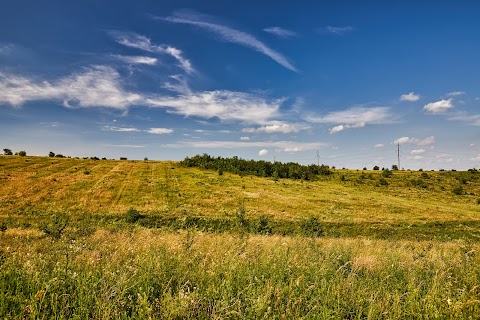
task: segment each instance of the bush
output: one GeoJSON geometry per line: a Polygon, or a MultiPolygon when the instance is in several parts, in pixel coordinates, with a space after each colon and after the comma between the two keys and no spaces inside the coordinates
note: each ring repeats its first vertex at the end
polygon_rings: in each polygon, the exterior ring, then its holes
{"type": "Polygon", "coordinates": [[[323,230],[320,222],[317,217],[310,217],[310,218],[306,220],[301,223],[301,233],[306,236],[313,237],[319,237],[323,235],[323,230]]]}
{"type": "Polygon", "coordinates": [[[387,186],[390,184],[383,178],[382,177],[379,181],[379,185],[382,186],[387,186]]]}
{"type": "Polygon", "coordinates": [[[387,169],[386,169],[382,172],[382,176],[388,178],[392,177],[393,176],[393,172],[391,170],[387,169]]]}
{"type": "Polygon", "coordinates": [[[465,194],[465,190],[464,190],[463,186],[459,186],[455,187],[452,191],[454,194],[459,195],[463,195],[465,194]]]}
{"type": "Polygon", "coordinates": [[[379,166],[375,166],[374,165],[373,170],[379,170],[380,169],[379,166]]]}
{"type": "Polygon", "coordinates": [[[82,172],[86,175],[89,175],[91,172],[87,169],[86,169],[82,172]]]}
{"type": "Polygon", "coordinates": [[[263,215],[258,218],[255,228],[255,231],[258,233],[268,235],[268,234],[272,234],[272,228],[269,224],[269,220],[267,216],[263,216],[263,215]]]}
{"type": "Polygon", "coordinates": [[[19,150],[18,155],[23,157],[27,155],[26,151],[22,151],[24,150],[20,151],[19,150]]]}
{"type": "Polygon", "coordinates": [[[50,151],[48,155],[50,157],[55,157],[55,153],[51,151],[50,151]]]}
{"type": "Polygon", "coordinates": [[[127,211],[125,218],[127,223],[136,223],[140,218],[141,220],[142,216],[138,210],[131,208],[127,211]]]}

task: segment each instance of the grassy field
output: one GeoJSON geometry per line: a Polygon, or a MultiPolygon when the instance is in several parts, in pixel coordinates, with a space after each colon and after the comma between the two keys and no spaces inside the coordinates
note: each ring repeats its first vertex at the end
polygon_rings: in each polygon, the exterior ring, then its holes
{"type": "Polygon", "coordinates": [[[6,318],[193,318],[242,319],[246,318],[313,319],[476,319],[480,313],[480,172],[423,172],[395,171],[389,178],[381,171],[334,170],[334,174],[310,181],[250,177],[181,167],[176,162],[91,160],[38,157],[0,156],[0,273],[0,316],[6,318]]]}

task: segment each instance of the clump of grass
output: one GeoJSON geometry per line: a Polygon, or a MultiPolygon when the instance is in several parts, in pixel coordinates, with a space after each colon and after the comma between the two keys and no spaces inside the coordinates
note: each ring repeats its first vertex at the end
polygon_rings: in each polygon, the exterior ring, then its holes
{"type": "Polygon", "coordinates": [[[465,195],[466,193],[463,187],[464,186],[458,186],[454,188],[453,187],[452,192],[456,195],[465,195]]]}
{"type": "Polygon", "coordinates": [[[66,228],[69,220],[67,216],[64,214],[55,214],[51,220],[51,221],[43,223],[39,226],[40,231],[44,232],[47,236],[51,237],[54,239],[60,239],[66,228]]]}
{"type": "Polygon", "coordinates": [[[306,236],[311,237],[319,237],[323,235],[323,229],[321,224],[317,217],[310,217],[309,219],[302,221],[301,226],[301,233],[306,236]]]}

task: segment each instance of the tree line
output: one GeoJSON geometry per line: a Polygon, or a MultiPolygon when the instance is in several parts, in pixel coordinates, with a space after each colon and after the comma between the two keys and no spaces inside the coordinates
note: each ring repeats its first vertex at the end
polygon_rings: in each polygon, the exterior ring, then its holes
{"type": "Polygon", "coordinates": [[[263,177],[284,178],[295,179],[312,180],[321,175],[329,175],[332,173],[330,169],[327,165],[302,165],[292,162],[284,163],[276,161],[272,163],[264,160],[245,160],[235,156],[231,158],[213,157],[207,154],[197,155],[191,157],[187,157],[179,163],[185,167],[195,167],[203,169],[217,170],[221,176],[224,172],[228,172],[240,175],[251,175],[263,177]]]}

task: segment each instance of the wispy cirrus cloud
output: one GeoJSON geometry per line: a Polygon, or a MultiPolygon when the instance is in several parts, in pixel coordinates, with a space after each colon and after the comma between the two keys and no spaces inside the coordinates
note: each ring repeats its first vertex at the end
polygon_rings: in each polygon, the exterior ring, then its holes
{"type": "Polygon", "coordinates": [[[298,35],[296,32],[286,29],[279,27],[267,27],[269,28],[264,28],[263,31],[274,35],[280,38],[284,38],[284,39],[288,38],[297,37],[298,35]]]}
{"type": "Polygon", "coordinates": [[[330,26],[326,26],[324,27],[318,28],[315,30],[319,33],[323,34],[327,34],[342,35],[351,32],[355,30],[353,27],[349,26],[341,27],[330,26]]]}
{"type": "Polygon", "coordinates": [[[159,18],[165,21],[181,24],[185,24],[195,26],[205,30],[213,34],[223,41],[233,43],[250,48],[267,56],[284,67],[292,71],[299,72],[283,55],[269,47],[252,35],[215,22],[210,22],[209,17],[196,13],[176,12],[172,15],[167,17],[159,18]]]}
{"type": "Polygon", "coordinates": [[[313,123],[326,123],[339,124],[329,129],[331,135],[347,129],[354,128],[360,128],[365,126],[368,124],[379,124],[390,123],[394,120],[389,108],[387,107],[373,107],[369,108],[363,107],[355,107],[345,110],[332,112],[322,117],[308,116],[306,120],[313,123]]]}
{"type": "Polygon", "coordinates": [[[155,65],[159,59],[155,58],[146,56],[133,56],[115,55],[111,55],[111,57],[117,60],[124,62],[128,64],[136,64],[155,65]]]}
{"type": "Polygon", "coordinates": [[[153,44],[150,39],[145,36],[130,32],[110,31],[109,34],[113,37],[116,42],[122,45],[129,47],[134,48],[153,53],[167,54],[174,58],[178,61],[179,65],[178,66],[183,69],[186,73],[191,74],[195,72],[194,68],[189,60],[183,57],[183,53],[181,50],[171,46],[162,44],[158,45],[153,44]]]}
{"type": "Polygon", "coordinates": [[[256,128],[246,128],[242,129],[242,132],[249,133],[297,133],[297,132],[310,129],[311,127],[306,125],[300,124],[292,124],[280,122],[277,121],[277,122],[267,125],[256,128]]]}
{"type": "Polygon", "coordinates": [[[170,134],[174,132],[174,130],[169,128],[151,128],[145,131],[151,134],[170,134]]]}
{"type": "Polygon", "coordinates": [[[452,99],[445,100],[447,99],[442,99],[442,100],[426,104],[423,108],[425,110],[431,113],[435,114],[439,113],[443,113],[454,107],[452,99]]]}
{"type": "Polygon", "coordinates": [[[129,92],[122,87],[121,83],[120,74],[113,68],[106,66],[92,66],[94,67],[85,68],[83,72],[75,73],[69,76],[60,79],[55,82],[37,80],[31,77],[27,77],[4,73],[0,73],[0,104],[9,104],[13,106],[19,106],[27,102],[34,101],[57,101],[62,102],[65,107],[104,107],[118,109],[125,109],[130,106],[142,101],[142,96],[135,93],[129,92]]]}
{"type": "Polygon", "coordinates": [[[409,92],[411,93],[401,95],[400,99],[401,101],[405,101],[414,102],[419,100],[420,98],[420,96],[416,94],[413,93],[415,92],[409,92]]]}
{"type": "Polygon", "coordinates": [[[102,127],[102,130],[107,131],[124,132],[139,132],[142,131],[138,129],[133,127],[127,127],[109,126],[108,125],[102,127]]]}
{"type": "Polygon", "coordinates": [[[446,95],[451,97],[464,95],[467,93],[463,91],[452,91],[454,92],[450,92],[446,95]]]}

